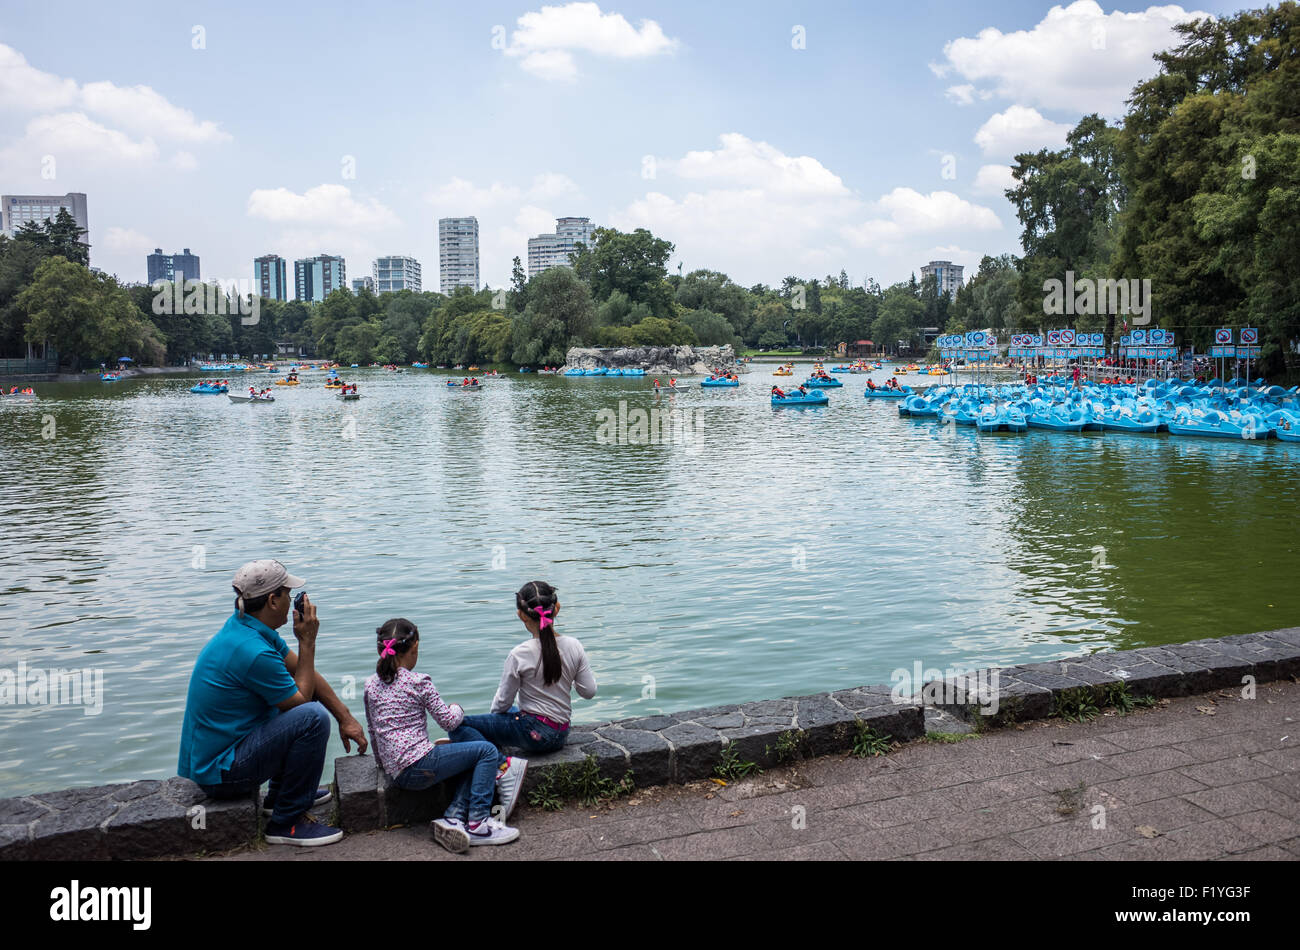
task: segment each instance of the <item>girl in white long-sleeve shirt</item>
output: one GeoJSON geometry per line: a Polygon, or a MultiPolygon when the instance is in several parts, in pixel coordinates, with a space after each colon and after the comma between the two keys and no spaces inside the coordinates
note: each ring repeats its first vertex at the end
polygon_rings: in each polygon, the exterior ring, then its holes
{"type": "Polygon", "coordinates": [[[556,634],[554,621],[561,607],[555,589],[542,581],[526,583],[516,594],[517,615],[531,634],[531,639],[514,648],[507,658],[500,684],[488,714],[465,717],[462,725],[448,734],[453,742],[488,740],[499,746],[517,747],[532,755],[550,752],[563,748],[571,719],[571,690],[575,689],[582,698],[593,699],[598,688],[582,645],[576,638],[556,634]]]}

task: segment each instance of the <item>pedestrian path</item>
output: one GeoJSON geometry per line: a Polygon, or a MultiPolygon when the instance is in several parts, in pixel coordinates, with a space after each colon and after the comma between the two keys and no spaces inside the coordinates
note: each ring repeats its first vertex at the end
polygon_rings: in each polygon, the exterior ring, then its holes
{"type": "Polygon", "coordinates": [[[591,809],[569,804],[556,813],[522,806],[511,820],[523,833],[518,843],[452,855],[433,842],[426,826],[350,834],[340,844],[312,849],[266,846],[208,858],[212,860],[448,860],[927,860],[931,859],[1294,860],[1300,857],[1300,684],[1289,680],[1257,686],[1254,698],[1243,698],[1239,689],[1177,698],[1122,716],[1112,711],[1085,724],[1043,719],[956,742],[912,742],[883,757],[860,759],[839,755],[806,760],[723,786],[709,781],[636,790],[632,797],[591,809]]]}

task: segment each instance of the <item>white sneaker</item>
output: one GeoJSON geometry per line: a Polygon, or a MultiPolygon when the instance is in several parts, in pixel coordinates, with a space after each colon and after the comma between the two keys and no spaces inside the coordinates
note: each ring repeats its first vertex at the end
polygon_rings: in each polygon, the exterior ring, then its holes
{"type": "Polygon", "coordinates": [[[506,826],[503,822],[495,818],[488,818],[479,823],[476,827],[467,824],[466,829],[470,846],[487,845],[500,845],[512,842],[518,838],[520,834],[518,829],[506,826]]]}
{"type": "Polygon", "coordinates": [[[507,766],[505,770],[499,772],[496,779],[501,809],[500,820],[504,822],[510,817],[518,801],[527,767],[528,760],[515,756],[509,756],[507,760],[507,766]]]}
{"type": "Polygon", "coordinates": [[[458,819],[450,819],[442,818],[434,820],[431,824],[432,833],[435,841],[452,853],[464,853],[470,847],[470,837],[464,825],[458,819]]]}

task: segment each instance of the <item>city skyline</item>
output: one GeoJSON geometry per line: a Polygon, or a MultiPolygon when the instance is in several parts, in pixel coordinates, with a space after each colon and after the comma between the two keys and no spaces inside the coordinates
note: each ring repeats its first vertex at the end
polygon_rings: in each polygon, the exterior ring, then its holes
{"type": "Polygon", "coordinates": [[[186,22],[56,0],[8,11],[0,33],[0,110],[15,132],[0,150],[0,190],[10,193],[86,192],[97,205],[89,236],[94,264],[129,281],[151,248],[202,247],[206,272],[218,278],[244,277],[248,261],[271,246],[290,260],[330,251],[369,262],[397,246],[420,261],[438,261],[437,219],[473,215],[480,221],[480,285],[507,286],[512,260],[566,212],[581,209],[594,221],[626,231],[642,226],[677,246],[668,267],[720,269],[744,286],[846,271],[856,285],[869,275],[884,284],[909,278],[922,260],[949,260],[973,273],[981,255],[1020,251],[1014,210],[1002,195],[1016,151],[1061,146],[1066,131],[1089,111],[1116,119],[1133,84],[1156,71],[1151,54],[1176,42],[1173,23],[1233,9],[1226,3],[1104,8],[1089,0],[1059,6],[1011,0],[977,8],[939,2],[870,11],[835,1],[811,11],[767,3],[736,13],[669,2],[652,5],[489,3],[478,9],[404,10],[404,29],[381,44],[357,43],[334,27],[346,8],[326,1],[312,19],[240,2],[186,22]],[[361,119],[331,126],[304,112],[246,108],[270,89],[288,101],[316,90],[309,66],[333,59],[350,63],[349,78],[331,89],[337,107],[361,119]],[[446,73],[471,77],[467,91],[432,108],[388,101],[382,92],[393,80],[425,84],[446,73]],[[247,75],[225,68],[233,51],[259,67],[247,75]],[[432,42],[444,51],[436,68],[418,54],[432,42]],[[61,43],[49,42],[49,16],[62,23],[61,43]],[[250,34],[243,26],[256,10],[265,27],[250,34]],[[120,38],[112,49],[91,40],[110,32],[120,38]],[[157,202],[158,191],[185,197],[183,202],[157,202]],[[275,38],[288,32],[302,40],[289,48],[275,38]]]}

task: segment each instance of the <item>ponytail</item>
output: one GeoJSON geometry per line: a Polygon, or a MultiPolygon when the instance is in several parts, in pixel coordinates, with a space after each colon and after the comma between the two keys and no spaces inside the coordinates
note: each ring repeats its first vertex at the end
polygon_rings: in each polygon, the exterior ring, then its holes
{"type": "Polygon", "coordinates": [[[396,676],[398,668],[398,657],[406,653],[419,638],[418,629],[408,619],[396,618],[388,621],[377,629],[377,650],[381,655],[376,667],[376,673],[385,684],[391,684],[396,676]]]}
{"type": "Polygon", "coordinates": [[[557,610],[557,590],[545,582],[535,581],[525,585],[516,594],[517,609],[539,624],[539,638],[541,649],[543,680],[545,685],[550,686],[561,678],[563,671],[562,662],[554,632],[554,617],[557,610]]]}

